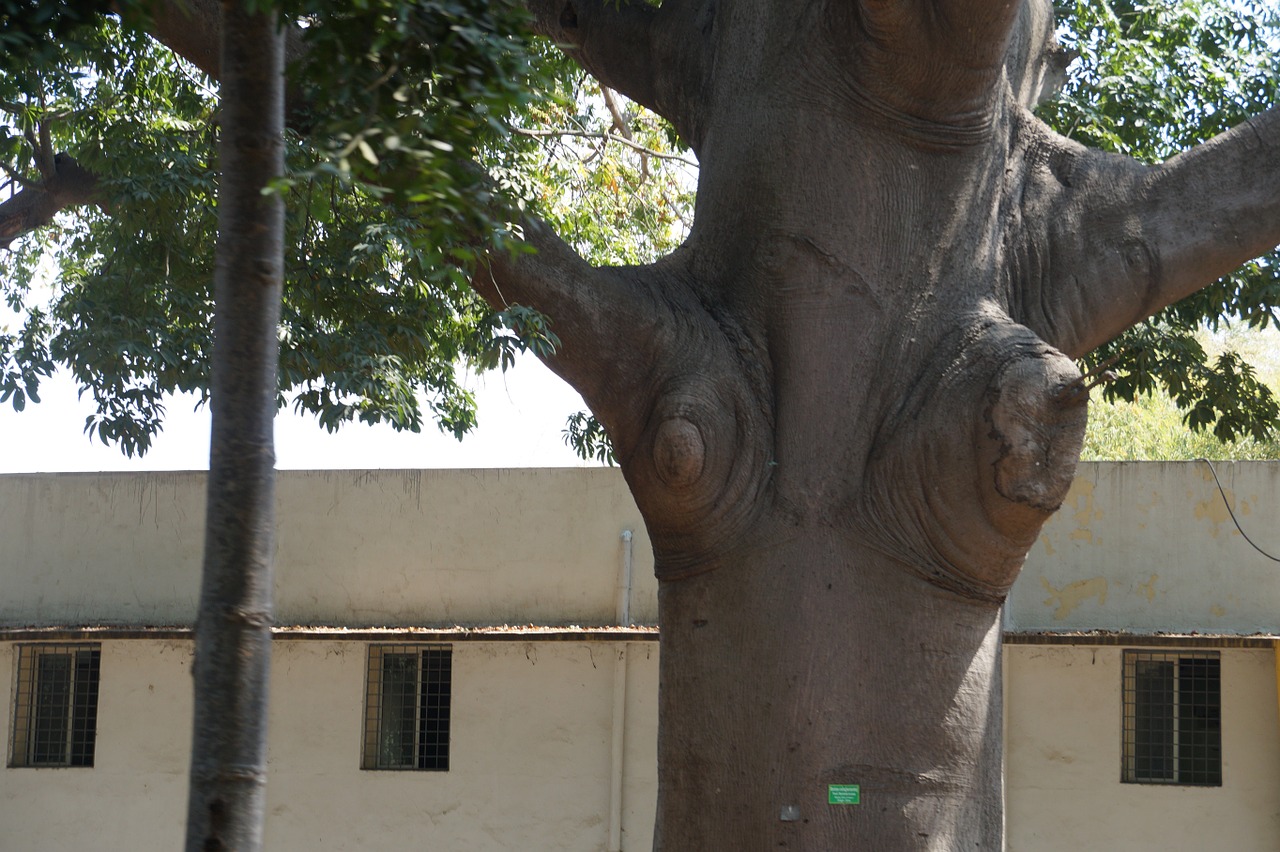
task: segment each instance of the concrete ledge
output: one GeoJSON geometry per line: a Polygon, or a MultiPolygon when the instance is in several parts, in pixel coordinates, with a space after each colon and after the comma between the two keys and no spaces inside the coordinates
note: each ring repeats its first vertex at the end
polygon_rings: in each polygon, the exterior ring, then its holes
{"type": "Polygon", "coordinates": [[[1079,632],[1007,632],[1003,638],[1004,644],[1013,645],[1125,646],[1148,647],[1271,649],[1280,641],[1280,636],[1265,634],[1240,635],[1214,634],[1133,633],[1104,631],[1083,631],[1079,632]]]}
{"type": "MultiPolygon", "coordinates": [[[[597,627],[561,626],[410,627],[354,628],[294,625],[273,627],[273,639],[281,641],[392,641],[408,639],[427,642],[492,641],[586,642],[659,641],[659,628],[652,626],[601,626],[597,627]]],[[[1013,631],[1002,636],[1005,645],[1115,646],[1269,649],[1280,643],[1280,636],[1267,634],[1240,635],[1216,634],[1131,633],[1106,631],[1054,632],[1013,631]]],[[[89,627],[56,626],[0,628],[0,642],[121,640],[126,639],[193,639],[191,627],[171,626],[105,626],[89,627]]]]}
{"type": "MultiPolygon", "coordinates": [[[[273,639],[280,641],[314,640],[333,641],[391,641],[407,639],[423,642],[497,641],[583,642],[658,641],[657,627],[578,627],[502,626],[486,627],[422,628],[416,627],[351,629],[338,627],[279,626],[272,629],[273,639]]],[[[0,642],[121,640],[126,639],[193,639],[193,630],[189,627],[147,627],[125,626],[77,627],[0,628],[0,642]]]]}

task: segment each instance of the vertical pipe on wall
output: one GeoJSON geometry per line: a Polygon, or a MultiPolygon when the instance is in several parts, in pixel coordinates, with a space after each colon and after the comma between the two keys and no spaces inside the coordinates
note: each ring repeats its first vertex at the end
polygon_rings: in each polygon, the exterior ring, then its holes
{"type": "Polygon", "coordinates": [[[1280,639],[1273,641],[1273,652],[1275,664],[1277,699],[1277,706],[1280,711],[1280,639]]]}
{"type": "Polygon", "coordinates": [[[631,626],[630,608],[632,589],[633,544],[633,532],[628,529],[622,531],[621,536],[623,547],[623,556],[617,591],[617,599],[616,610],[617,624],[622,627],[631,626]]]}
{"type": "MultiPolygon", "coordinates": [[[[609,838],[607,847],[610,852],[621,852],[623,763],[624,759],[627,662],[627,643],[623,641],[615,644],[610,786],[609,838]]],[[[630,606],[632,579],[633,535],[631,530],[622,530],[623,556],[617,591],[616,620],[619,627],[630,627],[630,606]]]]}

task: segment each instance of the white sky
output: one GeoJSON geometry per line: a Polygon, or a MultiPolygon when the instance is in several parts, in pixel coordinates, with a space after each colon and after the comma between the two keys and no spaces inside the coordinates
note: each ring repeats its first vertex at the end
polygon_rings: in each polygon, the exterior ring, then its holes
{"type": "MultiPolygon", "coordinates": [[[[472,378],[469,384],[478,396],[480,427],[460,443],[428,424],[420,434],[398,433],[387,426],[348,425],[335,434],[326,433],[312,416],[295,416],[287,410],[277,415],[275,435],[278,469],[445,468],[476,467],[559,467],[585,464],[564,444],[562,431],[568,414],[585,408],[580,397],[532,356],[524,356],[511,371],[472,378]]],[[[144,457],[129,459],[117,447],[90,440],[83,430],[86,416],[93,411],[92,399],[77,400],[77,386],[67,373],[41,383],[41,401],[16,414],[10,402],[0,404],[0,473],[29,472],[132,470],[202,470],[208,468],[209,413],[207,407],[193,412],[194,398],[179,397],[168,402],[165,429],[144,457]]]]}

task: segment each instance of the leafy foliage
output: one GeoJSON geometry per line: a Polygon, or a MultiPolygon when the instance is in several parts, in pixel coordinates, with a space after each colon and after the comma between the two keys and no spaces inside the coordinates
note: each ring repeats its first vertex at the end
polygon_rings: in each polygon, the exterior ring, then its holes
{"type": "Polygon", "coordinates": [[[80,28],[111,9],[111,0],[80,0],[76,3],[56,3],[39,0],[1,0],[0,5],[0,52],[10,55],[22,55],[29,61],[39,58],[49,58],[67,41],[73,39],[80,28]]]}
{"type": "Polygon", "coordinates": [[[535,142],[537,148],[529,158],[531,171],[541,177],[531,188],[533,208],[573,242],[576,249],[593,264],[642,264],[669,253],[683,240],[691,224],[697,168],[668,121],[604,89],[592,79],[567,67],[565,59],[548,54],[543,60],[551,67],[561,66],[550,97],[534,105],[524,117],[529,125],[517,127],[516,135],[535,142]]]}
{"type": "MultiPolygon", "coordinates": [[[[311,88],[310,112],[291,114],[297,130],[289,140],[290,177],[274,190],[289,195],[287,289],[281,327],[280,403],[315,413],[327,429],[358,419],[418,431],[428,416],[458,435],[474,425],[474,400],[455,378],[455,363],[504,367],[520,349],[548,352],[556,340],[540,317],[518,306],[495,316],[466,285],[478,242],[517,252],[511,224],[520,211],[501,199],[519,149],[506,140],[505,117],[529,104],[539,88],[523,33],[524,13],[515,2],[306,3],[306,39],[312,47],[300,75],[311,88]]],[[[50,23],[41,62],[6,60],[0,70],[0,151],[15,188],[37,182],[43,140],[97,175],[100,206],[60,217],[55,229],[29,236],[0,256],[1,289],[20,327],[0,336],[0,397],[21,409],[56,363],[66,364],[98,407],[85,430],[131,454],[145,451],[163,422],[165,393],[207,389],[218,126],[215,84],[134,28],[115,19],[84,16],[50,23]]]]}
{"type": "MultiPolygon", "coordinates": [[[[418,431],[429,418],[459,436],[475,424],[474,400],[455,378],[455,365],[506,369],[520,350],[549,354],[559,342],[543,317],[517,304],[494,314],[466,284],[480,245],[520,252],[517,223],[525,202],[577,239],[579,249],[597,262],[641,262],[669,250],[683,237],[693,182],[687,167],[667,159],[675,134],[655,116],[622,106],[615,117],[601,92],[553,48],[529,43],[523,6],[514,0],[357,0],[286,0],[278,5],[301,24],[302,58],[291,67],[289,176],[270,190],[286,194],[289,214],[286,293],[281,322],[280,404],[313,414],[330,431],[356,420],[418,431]]],[[[145,4],[124,3],[125,20],[102,16],[107,4],[75,6],[15,0],[6,4],[0,39],[23,48],[0,61],[0,156],[12,191],[39,182],[50,150],[66,151],[97,176],[100,205],[60,216],[54,228],[28,236],[0,255],[0,286],[17,326],[0,330],[0,399],[20,408],[38,398],[39,380],[64,363],[97,404],[85,430],[131,454],[145,452],[163,420],[166,393],[207,389],[218,122],[215,83],[146,36],[145,4]]]]}
{"type": "MultiPolygon", "coordinates": [[[[1040,109],[1043,119],[1084,144],[1156,163],[1213,136],[1280,102],[1280,9],[1266,0],[1059,0],[1060,40],[1081,55],[1063,96],[1040,109]]],[[[1280,252],[1273,251],[1122,335],[1086,358],[1087,368],[1113,362],[1120,379],[1105,387],[1105,399],[1131,401],[1159,389],[1170,394],[1193,430],[1211,429],[1222,440],[1248,435],[1264,440],[1280,421],[1280,409],[1272,392],[1240,357],[1226,352],[1210,360],[1193,335],[1202,322],[1214,330],[1234,322],[1261,329],[1277,324],[1276,306],[1280,304],[1280,252]]]]}
{"type": "Polygon", "coordinates": [[[1191,431],[1185,427],[1182,413],[1168,396],[1156,394],[1137,396],[1134,400],[1092,405],[1082,458],[1089,460],[1187,460],[1199,458],[1220,459],[1280,459],[1280,441],[1273,437],[1259,438],[1245,436],[1224,440],[1209,431],[1191,431]]]}
{"type": "Polygon", "coordinates": [[[603,464],[616,465],[617,461],[612,444],[600,423],[587,410],[570,414],[566,427],[563,431],[565,444],[573,448],[582,460],[595,460],[603,464]]]}
{"type": "MultiPolygon", "coordinates": [[[[1159,384],[1153,383],[1146,389],[1127,392],[1133,399],[1118,395],[1110,399],[1098,399],[1091,404],[1083,454],[1084,459],[1166,460],[1209,459],[1280,459],[1280,438],[1272,434],[1268,436],[1242,435],[1223,439],[1211,429],[1190,430],[1186,427],[1187,414],[1159,384]]],[[[1213,332],[1201,329],[1186,344],[1202,353],[1200,359],[1212,363],[1224,356],[1234,356],[1257,366],[1256,379],[1272,389],[1280,387],[1280,328],[1273,327],[1263,330],[1238,325],[1213,332]]]]}

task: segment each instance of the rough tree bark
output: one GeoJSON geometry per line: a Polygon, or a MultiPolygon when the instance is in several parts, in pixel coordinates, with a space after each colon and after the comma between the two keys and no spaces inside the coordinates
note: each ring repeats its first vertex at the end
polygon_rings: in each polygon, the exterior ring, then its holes
{"type": "Polygon", "coordinates": [[[187,852],[261,849],[265,806],[267,693],[271,635],[274,522],[274,469],[273,420],[276,407],[277,332],[283,279],[284,206],[280,194],[263,195],[263,188],[283,174],[283,36],[274,14],[250,13],[243,2],[223,2],[220,165],[211,392],[212,419],[203,578],[195,636],[195,711],[186,844],[187,852]]]}
{"type": "Polygon", "coordinates": [[[1280,111],[1274,110],[1157,168],[1087,150],[1051,132],[1027,108],[1062,70],[1048,3],[981,0],[667,0],[657,9],[637,0],[536,0],[538,26],[605,83],[671,119],[702,164],[694,227],[678,253],[644,268],[592,269],[537,223],[527,225],[537,256],[492,260],[475,284],[494,304],[523,303],[545,311],[564,344],[550,366],[578,389],[607,428],[656,550],[662,636],[657,847],[663,850],[759,849],[999,850],[1002,840],[1000,606],[1043,522],[1060,505],[1073,476],[1086,419],[1087,390],[1071,360],[1280,241],[1280,111]],[[860,784],[861,805],[828,805],[830,784],[860,784]]]}

